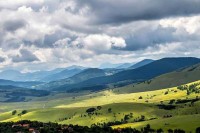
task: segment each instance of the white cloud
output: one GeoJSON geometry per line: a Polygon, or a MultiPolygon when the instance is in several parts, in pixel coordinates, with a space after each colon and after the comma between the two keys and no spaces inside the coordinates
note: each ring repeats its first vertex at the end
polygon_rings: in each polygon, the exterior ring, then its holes
{"type": "MultiPolygon", "coordinates": [[[[145,19],[145,11],[138,9],[133,9],[139,11],[144,18],[139,21],[131,17],[131,15],[137,15],[138,12],[130,12],[128,15],[126,12],[132,10],[131,5],[120,1],[122,5],[118,4],[113,0],[108,2],[106,6],[105,11],[101,12],[93,7],[103,6],[97,3],[103,4],[106,1],[93,1],[92,3],[85,1],[69,0],[65,1],[47,0],[18,0],[14,2],[11,0],[0,0],[0,16],[4,16],[0,21],[0,46],[1,50],[0,53],[6,60],[0,64],[0,67],[11,66],[18,68],[23,65],[29,67],[30,69],[51,68],[73,64],[84,64],[92,66],[105,62],[109,62],[110,61],[115,63],[137,61],[140,59],[149,58],[161,58],[167,56],[195,56],[199,57],[199,48],[198,46],[200,41],[199,37],[200,33],[200,16],[198,15],[189,16],[183,12],[181,15],[175,14],[176,18],[173,18],[173,12],[167,9],[169,14],[164,14],[164,16],[170,15],[170,17],[164,19],[162,13],[158,13],[158,18],[150,19],[152,20],[145,19]],[[34,62],[33,58],[34,57],[28,59],[33,62],[24,62],[23,53],[34,56],[39,60],[34,62]],[[13,62],[12,57],[19,54],[20,60],[13,62]],[[128,8],[123,8],[123,12],[117,12],[112,8],[115,7],[121,10],[120,6],[128,8]],[[20,53],[21,48],[30,51],[20,53]],[[115,23],[116,18],[124,18],[115,23]],[[107,12],[111,14],[103,14],[107,12]]],[[[126,0],[127,2],[145,5],[145,3],[141,3],[134,1],[126,0]]],[[[159,6],[159,4],[153,3],[153,6],[159,6]]],[[[196,12],[197,10],[190,9],[191,12],[196,12]]],[[[149,11],[152,7],[147,7],[149,11]]],[[[185,0],[185,2],[194,3],[185,0]]]]}

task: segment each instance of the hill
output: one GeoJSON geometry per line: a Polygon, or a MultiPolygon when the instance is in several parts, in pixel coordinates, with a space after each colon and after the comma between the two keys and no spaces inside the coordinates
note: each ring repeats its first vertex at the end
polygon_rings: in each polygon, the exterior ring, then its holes
{"type": "Polygon", "coordinates": [[[146,60],[143,60],[129,67],[130,68],[135,69],[143,66],[153,62],[155,60],[148,59],[144,59],[146,60]]]}
{"type": "Polygon", "coordinates": [[[41,71],[31,72],[23,73],[16,70],[5,70],[1,72],[0,71],[0,75],[1,79],[9,80],[18,81],[39,81],[43,78],[47,76],[51,75],[55,73],[57,73],[63,70],[62,68],[57,68],[59,69],[56,69],[48,71],[41,71]]]}
{"type": "Polygon", "coordinates": [[[25,88],[19,87],[8,85],[3,85],[5,86],[0,85],[0,102],[24,102],[32,99],[30,98],[33,97],[40,97],[49,95],[49,92],[42,90],[29,89],[25,88]]]}
{"type": "Polygon", "coordinates": [[[116,69],[126,69],[132,66],[134,64],[132,63],[124,63],[116,67],[116,69]]]}
{"type": "Polygon", "coordinates": [[[60,72],[50,75],[47,76],[40,80],[42,81],[49,82],[63,79],[71,77],[81,72],[83,70],[78,68],[74,68],[72,69],[66,69],[60,72]]]}
{"type": "Polygon", "coordinates": [[[40,81],[44,82],[44,81],[48,82],[51,81],[58,80],[72,76],[75,74],[79,73],[75,71],[79,70],[83,70],[87,68],[81,66],[77,66],[73,65],[65,68],[58,68],[51,70],[43,71],[29,72],[23,73],[19,71],[15,70],[4,70],[0,72],[0,77],[1,79],[17,81],[40,81]]]}
{"type": "Polygon", "coordinates": [[[107,75],[106,74],[106,72],[104,70],[96,68],[88,68],[90,69],[86,69],[75,75],[71,77],[57,81],[54,81],[46,84],[40,85],[36,88],[49,89],[51,89],[56,88],[63,85],[68,86],[66,85],[70,86],[72,84],[77,84],[83,81],[88,80],[88,79],[98,77],[107,75]]]}
{"type": "Polygon", "coordinates": [[[24,81],[26,82],[18,81],[14,81],[8,80],[0,79],[0,85],[5,86],[9,85],[18,87],[33,88],[37,85],[42,84],[43,84],[43,82],[33,81],[26,81],[28,82],[24,81]]]}
{"type": "Polygon", "coordinates": [[[140,92],[149,91],[161,89],[167,88],[175,86],[177,86],[198,80],[200,80],[200,64],[198,64],[182,69],[180,69],[176,71],[170,73],[164,74],[147,81],[139,83],[134,84],[130,84],[130,85],[119,88],[118,88],[114,91],[118,93],[123,93],[140,92]]]}
{"type": "MultiPolygon", "coordinates": [[[[57,91],[58,90],[64,90],[69,88],[73,89],[84,87],[88,87],[95,88],[95,86],[101,86],[108,87],[104,85],[107,85],[112,83],[123,82],[121,81],[128,82],[132,81],[131,82],[135,83],[148,80],[160,75],[168,73],[176,70],[194,65],[200,63],[200,59],[196,58],[183,57],[179,58],[165,58],[158,60],[146,65],[135,69],[125,70],[109,76],[103,76],[94,78],[94,77],[79,83],[71,85],[71,86],[63,84],[62,86],[57,86],[57,91]]],[[[55,89],[56,91],[56,88],[54,88],[55,89]]]]}
{"type": "Polygon", "coordinates": [[[187,86],[191,86],[195,85],[195,91],[188,94],[186,89],[181,90],[178,87],[174,87],[160,90],[144,92],[124,94],[118,94],[114,93],[110,90],[104,91],[98,93],[94,93],[89,95],[77,97],[68,97],[53,99],[46,101],[37,101],[27,102],[23,103],[23,108],[19,106],[22,103],[11,104],[0,104],[0,107],[4,112],[0,114],[1,115],[0,120],[2,122],[10,121],[27,120],[36,120],[46,122],[57,122],[61,124],[76,124],[84,126],[91,126],[92,124],[96,124],[101,125],[101,124],[110,122],[110,126],[114,128],[121,127],[126,127],[130,126],[135,128],[140,129],[148,124],[152,125],[153,128],[157,129],[162,128],[165,132],[169,129],[183,129],[188,132],[192,132],[199,126],[200,110],[200,99],[198,98],[199,94],[200,81],[195,81],[197,82],[188,83],[187,86]],[[24,109],[28,112],[20,117],[18,115],[24,109]],[[16,115],[12,115],[12,109],[17,111],[16,115]],[[86,112],[92,109],[91,113],[86,112]]]}

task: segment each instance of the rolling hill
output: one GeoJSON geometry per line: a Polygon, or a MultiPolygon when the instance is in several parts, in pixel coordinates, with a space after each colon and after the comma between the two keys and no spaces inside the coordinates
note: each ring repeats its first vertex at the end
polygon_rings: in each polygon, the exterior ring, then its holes
{"type": "Polygon", "coordinates": [[[47,82],[51,81],[58,80],[65,78],[70,77],[81,71],[78,70],[83,70],[87,68],[81,66],[77,66],[73,65],[65,68],[58,68],[51,70],[43,71],[29,72],[23,73],[19,71],[15,70],[4,70],[0,72],[0,79],[10,80],[17,81],[38,81],[47,82]]]}
{"type": "Polygon", "coordinates": [[[19,87],[8,85],[0,85],[0,102],[23,102],[29,100],[31,100],[30,96],[31,97],[39,97],[46,96],[50,94],[48,91],[42,90],[29,89],[21,87],[19,87]]]}
{"type": "Polygon", "coordinates": [[[68,78],[73,76],[81,72],[83,70],[78,68],[75,68],[71,69],[66,69],[60,72],[50,75],[47,76],[40,80],[42,81],[49,82],[59,80],[68,78]]]}
{"type": "MultiPolygon", "coordinates": [[[[117,122],[119,123],[114,123],[113,128],[126,127],[130,126],[139,129],[149,124],[154,128],[158,129],[161,128],[165,131],[169,129],[177,129],[177,128],[186,130],[188,132],[194,131],[199,125],[200,111],[200,99],[196,96],[199,96],[199,93],[194,92],[188,95],[186,90],[181,90],[176,87],[173,87],[160,90],[125,94],[117,94],[110,90],[108,90],[84,96],[73,98],[73,96],[70,97],[58,98],[45,101],[36,101],[24,102],[22,108],[20,103],[12,104],[14,103],[6,104],[7,103],[0,104],[0,108],[4,111],[0,114],[0,122],[24,120],[36,120],[46,122],[52,121],[53,122],[57,122],[63,124],[76,124],[86,126],[90,126],[93,124],[101,124],[109,122],[117,122]],[[20,117],[19,118],[18,114],[24,109],[28,112],[20,117]],[[91,108],[96,109],[95,111],[89,114],[86,111],[91,108]],[[14,115],[11,114],[14,108],[18,112],[14,115]],[[96,108],[101,107],[98,109],[96,108]]],[[[199,90],[200,81],[195,81],[186,85],[189,86],[197,83],[196,89],[199,90]]]]}
{"type": "Polygon", "coordinates": [[[66,85],[70,86],[72,84],[77,84],[83,81],[88,80],[88,79],[98,77],[107,75],[106,74],[106,72],[104,70],[96,68],[88,68],[90,69],[86,69],[75,75],[71,77],[57,81],[55,81],[41,85],[40,85],[36,88],[45,89],[50,89],[57,88],[59,86],[66,85]]]}
{"type": "Polygon", "coordinates": [[[138,68],[153,62],[155,60],[148,59],[144,59],[146,60],[143,60],[129,67],[129,68],[134,69],[138,68]]]}
{"type": "Polygon", "coordinates": [[[176,70],[176,71],[161,75],[150,80],[143,82],[134,84],[130,84],[130,85],[119,88],[116,89],[115,92],[120,93],[127,93],[140,92],[156,90],[161,89],[167,88],[175,86],[177,86],[198,80],[200,80],[200,64],[198,64],[182,69],[176,70]]]}
{"type": "Polygon", "coordinates": [[[33,88],[38,85],[41,84],[43,84],[43,82],[35,81],[23,81],[25,82],[19,81],[14,81],[8,80],[0,79],[0,85],[6,86],[7,85],[15,86],[18,87],[33,88]]]}
{"type": "Polygon", "coordinates": [[[176,70],[194,65],[200,63],[200,59],[196,58],[189,57],[185,58],[186,57],[183,57],[179,58],[165,58],[158,60],[146,65],[135,69],[125,70],[109,76],[101,76],[94,78],[96,77],[91,77],[90,79],[74,84],[71,85],[67,84],[63,84],[60,86],[57,85],[55,89],[54,87],[54,90],[66,90],[70,88],[71,89],[75,89],[83,87],[88,87],[95,88],[95,86],[104,86],[109,84],[114,83],[125,81],[131,81],[134,83],[135,81],[135,83],[148,80],[160,75],[175,71],[176,70]]]}

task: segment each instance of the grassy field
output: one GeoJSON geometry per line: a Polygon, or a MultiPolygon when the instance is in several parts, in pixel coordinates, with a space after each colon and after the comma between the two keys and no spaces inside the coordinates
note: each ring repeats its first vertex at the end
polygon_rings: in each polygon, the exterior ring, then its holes
{"type": "Polygon", "coordinates": [[[122,128],[129,127],[133,128],[140,129],[145,126],[145,125],[150,124],[153,129],[157,129],[161,128],[165,130],[166,132],[169,129],[179,128],[179,127],[184,130],[188,132],[194,132],[197,126],[198,127],[199,127],[200,115],[198,114],[193,114],[195,115],[190,115],[176,116],[171,118],[161,119],[154,120],[141,122],[133,123],[124,124],[117,126],[113,126],[113,128],[122,128]]]}
{"type": "MultiPolygon", "coordinates": [[[[170,100],[174,99],[176,101],[182,99],[182,100],[189,99],[194,99],[198,96],[199,98],[200,94],[198,93],[192,93],[188,96],[186,90],[180,90],[175,87],[159,90],[144,92],[133,93],[123,94],[118,94],[112,90],[108,90],[100,92],[82,96],[70,96],[66,94],[61,94],[49,97],[36,99],[30,102],[14,103],[0,103],[0,122],[9,121],[16,121],[25,119],[32,120],[36,120],[46,122],[50,121],[65,124],[76,124],[89,126],[93,124],[104,123],[104,122],[123,121],[126,115],[130,116],[129,117],[126,124],[118,125],[120,126],[113,126],[113,128],[122,127],[132,127],[140,129],[148,124],[157,129],[160,128],[167,130],[170,128],[179,128],[183,129],[187,131],[194,131],[195,128],[200,126],[200,101],[195,102],[192,106],[190,101],[182,104],[173,104],[176,108],[171,110],[161,109],[156,105],[160,104],[169,105],[170,100]],[[97,106],[101,106],[101,110],[97,110],[92,114],[88,115],[86,112],[87,109],[92,107],[96,108],[97,106]],[[21,116],[16,115],[23,110],[27,110],[29,112],[21,116]],[[11,112],[14,110],[17,110],[17,114],[12,116],[11,112]],[[143,116],[145,117],[143,122],[137,122],[143,116]],[[162,118],[167,115],[170,115],[170,118],[162,118]]],[[[200,81],[198,81],[187,84],[188,86],[195,83],[200,83],[200,81]]]]}

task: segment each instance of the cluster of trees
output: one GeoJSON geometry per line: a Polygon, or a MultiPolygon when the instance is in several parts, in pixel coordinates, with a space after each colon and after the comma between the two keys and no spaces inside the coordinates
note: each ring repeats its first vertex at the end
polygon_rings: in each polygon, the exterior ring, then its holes
{"type": "MultiPolygon", "coordinates": [[[[12,133],[21,132],[28,133],[31,131],[41,133],[148,133],[153,132],[158,133],[162,133],[164,132],[163,129],[152,129],[150,125],[149,124],[139,130],[131,128],[121,128],[113,129],[111,128],[109,122],[107,125],[106,122],[103,126],[93,125],[91,127],[75,125],[62,125],[57,123],[53,123],[49,122],[50,123],[44,123],[36,121],[32,121],[24,120],[25,121],[14,122],[10,122],[0,123],[0,132],[5,133],[12,133]],[[15,125],[22,125],[24,124],[29,125],[28,127],[20,126],[12,126],[15,125]]],[[[176,129],[174,130],[170,129],[169,128],[168,133],[185,133],[185,131],[180,129],[176,129]]],[[[200,133],[200,128],[199,126],[196,130],[197,133],[200,133]]]]}
{"type": "MultiPolygon", "coordinates": [[[[17,115],[20,116],[21,116],[27,113],[29,111],[25,110],[23,110],[17,115]]],[[[17,114],[17,110],[13,110],[12,113],[12,115],[16,115],[17,114]]]]}
{"type": "Polygon", "coordinates": [[[186,90],[187,91],[187,95],[190,95],[192,93],[200,93],[200,88],[198,87],[200,84],[200,83],[196,83],[189,85],[190,86],[186,85],[178,86],[177,89],[182,90],[186,90]]]}

